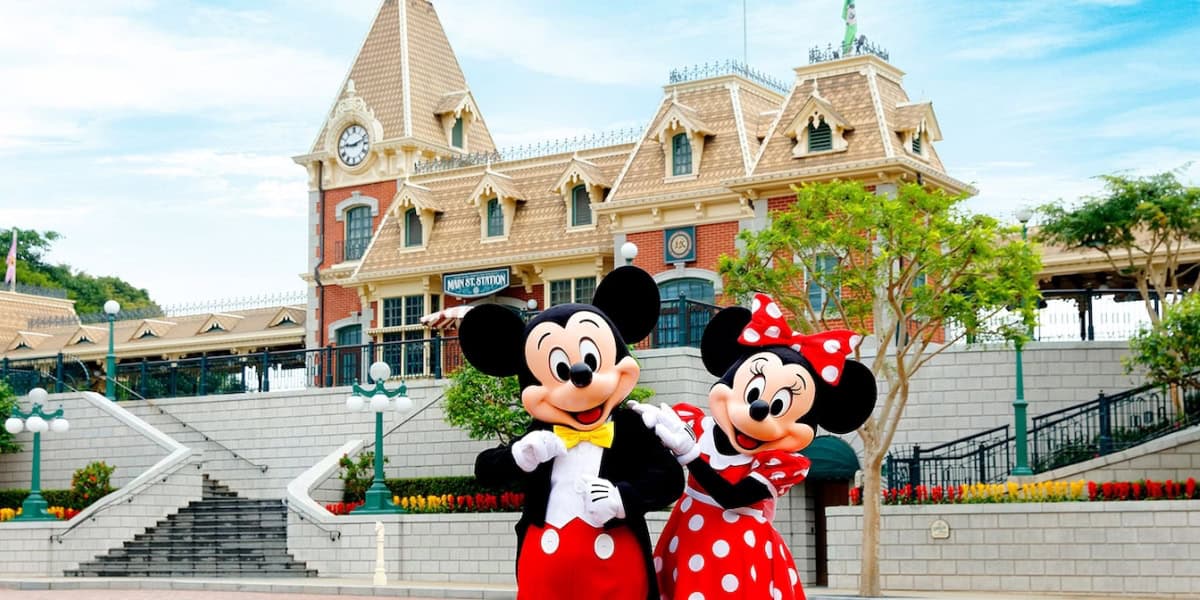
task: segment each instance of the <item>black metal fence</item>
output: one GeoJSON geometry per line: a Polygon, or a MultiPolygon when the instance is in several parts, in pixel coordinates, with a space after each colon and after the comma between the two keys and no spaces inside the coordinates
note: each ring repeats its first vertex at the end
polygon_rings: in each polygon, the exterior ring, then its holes
{"type": "Polygon", "coordinates": [[[644,347],[653,348],[686,347],[699,347],[703,332],[711,319],[722,307],[697,301],[681,296],[677,299],[661,301],[660,316],[655,328],[644,347]]]}
{"type": "MultiPolygon", "coordinates": [[[[1034,417],[1029,434],[1030,468],[1036,474],[1127,449],[1200,422],[1200,371],[1189,376],[1186,382],[1173,390],[1168,386],[1150,384],[1110,396],[1101,392],[1097,399],[1034,417]]],[[[1006,425],[926,449],[916,445],[888,453],[885,464],[885,477],[889,487],[901,487],[905,485],[948,486],[978,483],[995,483],[1007,480],[1015,463],[1015,439],[1006,425]]]]}

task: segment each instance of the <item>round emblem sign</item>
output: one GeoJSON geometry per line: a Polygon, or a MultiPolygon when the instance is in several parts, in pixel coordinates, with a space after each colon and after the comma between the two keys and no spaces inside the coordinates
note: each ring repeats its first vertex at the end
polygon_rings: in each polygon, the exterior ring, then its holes
{"type": "Polygon", "coordinates": [[[691,252],[692,240],[686,231],[679,231],[672,234],[668,241],[669,250],[672,258],[679,258],[687,256],[691,252]]]}

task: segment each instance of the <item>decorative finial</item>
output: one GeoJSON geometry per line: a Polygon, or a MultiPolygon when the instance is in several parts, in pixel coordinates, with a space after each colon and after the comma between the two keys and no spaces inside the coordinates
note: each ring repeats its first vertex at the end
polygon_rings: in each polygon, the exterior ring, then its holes
{"type": "Polygon", "coordinates": [[[346,90],[346,96],[356,96],[356,91],[355,84],[353,79],[349,79],[347,83],[346,90]]]}

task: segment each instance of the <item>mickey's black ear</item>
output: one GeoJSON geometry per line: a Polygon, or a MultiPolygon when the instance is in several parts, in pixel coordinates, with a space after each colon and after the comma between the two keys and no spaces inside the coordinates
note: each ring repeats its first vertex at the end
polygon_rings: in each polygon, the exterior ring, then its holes
{"type": "Polygon", "coordinates": [[[701,356],[706,369],[715,377],[723,377],[728,369],[745,353],[746,349],[738,344],[737,340],[746,325],[751,321],[752,315],[751,311],[743,307],[736,306],[723,309],[714,316],[704,330],[701,342],[701,356]]]}
{"type": "Polygon", "coordinates": [[[811,425],[816,424],[832,433],[842,434],[854,431],[869,419],[875,406],[877,395],[876,381],[872,372],[864,364],[851,360],[847,360],[843,369],[842,376],[837,386],[831,386],[818,380],[816,399],[812,411],[800,420],[811,425]]]}
{"type": "Polygon", "coordinates": [[[607,316],[615,324],[625,343],[634,344],[646,338],[657,323],[660,307],[659,290],[653,278],[639,267],[623,266],[614,270],[604,277],[594,293],[592,304],[607,316]]]}
{"type": "Polygon", "coordinates": [[[460,346],[468,362],[482,372],[489,375],[501,377],[518,374],[524,363],[524,322],[512,310],[496,304],[484,304],[473,307],[464,317],[458,331],[460,346]]]}

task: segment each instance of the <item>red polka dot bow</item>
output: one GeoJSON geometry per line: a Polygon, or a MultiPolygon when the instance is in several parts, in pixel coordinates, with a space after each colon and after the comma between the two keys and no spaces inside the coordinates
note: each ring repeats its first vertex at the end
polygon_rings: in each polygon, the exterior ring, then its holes
{"type": "Polygon", "coordinates": [[[768,296],[760,293],[755,295],[751,305],[752,320],[743,330],[738,339],[739,344],[755,347],[787,346],[800,353],[809,361],[823,380],[832,385],[837,385],[843,372],[846,358],[860,341],[860,336],[851,331],[843,329],[830,330],[810,335],[794,333],[783,318],[782,311],[776,302],[768,296]]]}

